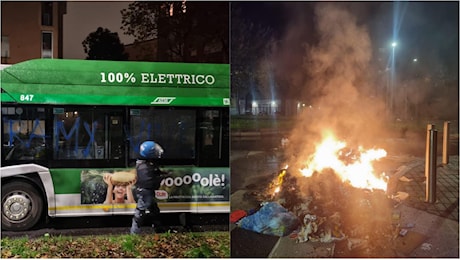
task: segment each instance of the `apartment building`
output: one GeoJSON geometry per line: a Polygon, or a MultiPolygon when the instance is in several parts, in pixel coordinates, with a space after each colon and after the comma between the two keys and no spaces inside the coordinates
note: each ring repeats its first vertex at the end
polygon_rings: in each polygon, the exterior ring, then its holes
{"type": "Polygon", "coordinates": [[[62,58],[63,52],[62,44],[63,40],[63,16],[66,12],[66,2],[50,2],[46,1],[38,2],[33,1],[29,2],[18,2],[2,1],[1,4],[1,64],[12,64],[27,60],[39,58],[62,58]]]}

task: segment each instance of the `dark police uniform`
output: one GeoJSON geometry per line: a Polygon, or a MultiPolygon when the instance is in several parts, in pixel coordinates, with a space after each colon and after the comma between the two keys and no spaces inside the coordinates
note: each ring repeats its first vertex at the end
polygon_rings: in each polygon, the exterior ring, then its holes
{"type": "Polygon", "coordinates": [[[166,174],[160,170],[158,166],[153,161],[146,159],[140,159],[136,161],[137,178],[136,187],[137,203],[130,231],[131,234],[140,234],[140,228],[144,223],[146,219],[152,220],[153,226],[159,224],[159,218],[160,210],[155,200],[155,192],[160,186],[162,180],[166,174]]]}

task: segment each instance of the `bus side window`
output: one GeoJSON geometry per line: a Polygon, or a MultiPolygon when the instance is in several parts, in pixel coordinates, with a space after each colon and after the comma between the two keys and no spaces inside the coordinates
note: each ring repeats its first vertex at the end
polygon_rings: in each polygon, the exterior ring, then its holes
{"type": "Polygon", "coordinates": [[[45,109],[41,107],[10,107],[4,106],[2,109],[2,132],[3,138],[2,151],[2,155],[5,160],[21,160],[23,161],[42,160],[46,159],[45,125],[45,109]]]}
{"type": "Polygon", "coordinates": [[[200,165],[205,166],[228,166],[229,146],[229,128],[228,116],[220,109],[209,109],[201,112],[199,120],[200,128],[200,137],[201,141],[200,148],[200,165]]]}
{"type": "Polygon", "coordinates": [[[182,160],[193,160],[196,155],[195,147],[196,127],[196,109],[168,109],[148,108],[146,109],[131,109],[130,112],[130,159],[138,158],[139,154],[139,145],[146,140],[153,140],[159,143],[164,149],[163,159],[167,159],[179,161],[182,160]]]}
{"type": "MultiPolygon", "coordinates": [[[[111,137],[115,140],[122,139],[118,134],[112,136],[113,132],[108,133],[108,124],[111,131],[113,122],[117,122],[117,125],[122,125],[121,119],[116,120],[109,116],[112,111],[105,109],[100,109],[93,107],[76,107],[56,108],[53,109],[54,118],[53,127],[53,141],[54,159],[82,159],[86,160],[101,159],[106,159],[110,157],[109,153],[114,153],[116,149],[116,143],[112,147],[111,137]],[[110,119],[110,125],[107,123],[110,119]]],[[[110,158],[119,159],[122,155],[118,153],[110,158]]]]}

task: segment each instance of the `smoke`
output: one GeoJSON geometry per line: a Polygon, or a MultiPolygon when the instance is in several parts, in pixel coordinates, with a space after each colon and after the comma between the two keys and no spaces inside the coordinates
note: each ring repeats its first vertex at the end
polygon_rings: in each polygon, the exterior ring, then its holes
{"type": "MultiPolygon", "coordinates": [[[[345,141],[350,145],[362,145],[366,147],[375,145],[380,135],[385,132],[384,127],[385,117],[384,102],[377,98],[377,89],[372,78],[373,74],[370,63],[372,56],[372,49],[370,37],[366,27],[359,24],[356,17],[347,9],[347,5],[342,5],[335,3],[317,3],[314,9],[315,32],[318,40],[312,44],[305,44],[303,60],[301,70],[296,72],[306,76],[291,76],[295,79],[305,78],[300,87],[307,103],[298,118],[298,123],[290,138],[294,150],[292,151],[297,157],[306,158],[302,153],[311,154],[314,150],[314,144],[320,141],[325,133],[331,132],[340,139],[345,141]]],[[[292,30],[287,36],[292,37],[292,30]]]]}
{"type": "MultiPolygon", "coordinates": [[[[357,18],[349,10],[350,6],[336,3],[317,3],[314,9],[316,41],[304,44],[303,59],[300,68],[297,72],[302,76],[292,76],[292,83],[304,78],[296,88],[301,90],[298,96],[303,96],[306,105],[298,116],[297,123],[290,137],[290,145],[293,156],[287,155],[289,168],[298,169],[303,168],[305,160],[317,150],[315,146],[331,133],[340,140],[346,142],[351,149],[360,146],[366,148],[375,148],[385,131],[385,103],[378,98],[377,84],[374,84],[373,73],[376,70],[371,67],[372,47],[368,29],[359,23],[357,18]]],[[[365,211],[360,205],[351,203],[365,198],[362,191],[354,192],[346,186],[340,187],[340,181],[327,169],[319,175],[313,174],[311,181],[299,181],[299,190],[313,197],[319,208],[320,216],[330,216],[331,212],[340,212],[341,218],[346,227],[354,230],[358,225],[367,234],[371,234],[375,229],[375,222],[372,218],[375,210],[368,208],[369,215],[358,220],[355,213],[365,211]],[[343,194],[353,194],[345,199],[343,194]]],[[[390,209],[383,198],[375,208],[381,210],[380,215],[387,216],[390,209]]],[[[292,37],[294,29],[290,29],[288,36],[292,37]]],[[[298,24],[298,29],[302,30],[302,24],[298,24]]]]}

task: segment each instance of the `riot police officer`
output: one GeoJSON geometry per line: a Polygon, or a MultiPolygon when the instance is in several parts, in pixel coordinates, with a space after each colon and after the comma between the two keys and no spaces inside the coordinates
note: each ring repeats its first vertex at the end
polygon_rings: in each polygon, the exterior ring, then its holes
{"type": "Polygon", "coordinates": [[[140,157],[136,162],[137,179],[136,186],[137,204],[132,221],[132,225],[130,231],[131,234],[139,234],[141,230],[140,229],[146,219],[148,218],[153,221],[153,226],[155,231],[155,223],[158,224],[160,210],[155,200],[154,201],[155,192],[160,186],[160,184],[166,173],[162,172],[154,159],[160,158],[164,151],[162,147],[157,143],[153,141],[145,141],[140,146],[140,157]]]}

